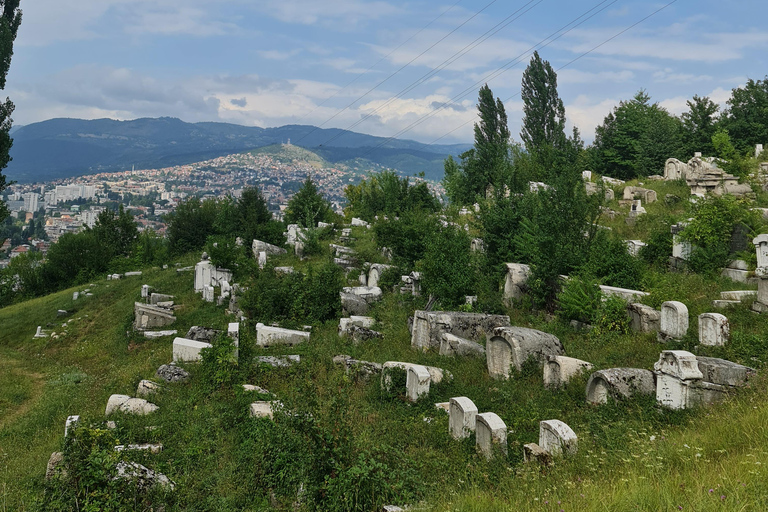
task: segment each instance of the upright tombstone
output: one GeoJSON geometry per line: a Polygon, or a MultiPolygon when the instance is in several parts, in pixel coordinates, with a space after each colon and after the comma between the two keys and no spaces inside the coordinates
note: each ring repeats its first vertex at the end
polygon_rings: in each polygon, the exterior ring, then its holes
{"type": "Polygon", "coordinates": [[[591,370],[593,366],[591,363],[577,359],[559,355],[554,356],[549,356],[546,363],[544,364],[543,377],[544,386],[548,388],[557,388],[563,386],[572,378],[587,370],[591,370]]]}
{"type": "Polygon", "coordinates": [[[381,264],[371,264],[367,278],[367,281],[364,285],[371,287],[377,287],[380,279],[384,271],[388,269],[393,268],[391,265],[381,264]]]}
{"type": "Polygon", "coordinates": [[[729,340],[730,334],[730,328],[728,318],[722,314],[716,313],[705,313],[698,316],[699,341],[702,345],[713,346],[722,346],[729,340]]]}
{"type": "Polygon", "coordinates": [[[449,311],[422,311],[418,310],[414,312],[411,346],[421,350],[439,349],[442,342],[442,335],[446,332],[465,339],[476,342],[491,334],[497,327],[510,325],[509,317],[505,315],[494,315],[449,311]]]}
{"type": "Polygon", "coordinates": [[[657,336],[658,342],[676,341],[682,339],[687,332],[689,326],[688,311],[687,307],[682,303],[678,301],[667,301],[662,304],[660,319],[660,330],[657,336]]]}
{"type": "Polygon", "coordinates": [[[562,342],[554,335],[533,329],[518,327],[497,327],[490,335],[486,345],[486,357],[488,370],[491,377],[503,379],[508,379],[511,367],[515,367],[520,372],[524,363],[530,359],[535,360],[541,367],[545,364],[549,356],[558,356],[564,353],[562,342]]]}
{"type": "Polygon", "coordinates": [[[494,447],[498,446],[506,455],[507,451],[507,428],[504,422],[496,413],[489,412],[476,415],[476,446],[481,453],[488,459],[492,458],[494,454],[494,447]]]}
{"type": "Polygon", "coordinates": [[[229,322],[228,325],[228,336],[233,340],[233,344],[235,348],[234,353],[234,357],[237,358],[239,357],[239,352],[240,326],[239,322],[229,322]]]}
{"type": "Polygon", "coordinates": [[[649,306],[639,303],[629,303],[627,308],[631,324],[632,331],[646,333],[660,331],[660,322],[661,312],[649,306]]]}
{"type": "Polygon", "coordinates": [[[80,415],[73,415],[67,417],[65,424],[65,430],[64,434],[65,438],[68,436],[70,429],[76,428],[76,427],[80,420],[80,415]]]}
{"type": "Polygon", "coordinates": [[[768,234],[762,234],[753,239],[757,257],[757,267],[754,273],[758,279],[758,288],[757,299],[752,306],[753,310],[761,313],[768,311],[768,234]]]}
{"type": "Polygon", "coordinates": [[[456,397],[450,399],[449,406],[449,433],[455,439],[459,439],[469,437],[471,433],[475,431],[476,425],[476,419],[478,412],[476,405],[467,397],[456,397]]]}
{"type": "Polygon", "coordinates": [[[202,260],[195,265],[195,272],[194,289],[196,293],[203,292],[205,286],[209,286],[211,282],[213,270],[213,265],[208,258],[207,253],[203,253],[202,260]]]}
{"type": "Polygon", "coordinates": [[[429,370],[425,366],[413,364],[407,368],[406,387],[406,396],[410,401],[415,402],[420,398],[428,394],[430,389],[431,377],[429,370]]]}
{"type": "Polygon", "coordinates": [[[656,373],[656,399],[659,404],[671,409],[683,409],[692,405],[696,401],[694,386],[703,379],[703,375],[699,368],[696,356],[690,352],[679,350],[668,350],[661,353],[659,361],[654,364],[654,369],[656,373]]]}
{"type": "Polygon", "coordinates": [[[150,291],[150,286],[146,284],[144,285],[142,285],[141,292],[141,297],[145,299],[147,299],[149,297],[150,291]]]}
{"type": "Polygon", "coordinates": [[[681,239],[680,234],[686,226],[688,222],[681,222],[670,226],[673,241],[672,254],[670,261],[670,267],[674,269],[677,268],[682,268],[688,260],[693,248],[690,242],[681,239]]]}
{"type": "Polygon", "coordinates": [[[215,294],[215,290],[213,286],[207,285],[203,287],[202,293],[202,297],[204,301],[209,302],[214,302],[215,294]]]}
{"type": "Polygon", "coordinates": [[[631,397],[636,394],[652,395],[656,390],[654,374],[649,370],[633,368],[612,368],[594,372],[590,377],[586,387],[586,401],[593,404],[604,404],[611,400],[617,400],[631,397]]]}
{"type": "Polygon", "coordinates": [[[576,435],[572,429],[566,424],[559,420],[547,420],[540,422],[540,427],[539,446],[548,453],[554,456],[565,454],[576,454],[578,447],[578,440],[576,435]]]}
{"type": "Polygon", "coordinates": [[[517,263],[506,263],[507,271],[504,287],[503,296],[504,301],[508,303],[522,299],[527,289],[527,284],[531,271],[528,265],[517,263]]]}

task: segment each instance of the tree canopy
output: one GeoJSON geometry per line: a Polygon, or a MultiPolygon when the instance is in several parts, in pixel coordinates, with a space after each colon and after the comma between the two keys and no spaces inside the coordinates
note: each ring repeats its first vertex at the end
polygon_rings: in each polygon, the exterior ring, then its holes
{"type": "MultiPolygon", "coordinates": [[[[22,13],[19,7],[20,0],[0,0],[0,7],[2,11],[0,18],[0,89],[5,90],[7,74],[9,70],[13,53],[13,46],[21,20],[22,13]]],[[[15,108],[9,97],[0,105],[0,194],[6,189],[8,184],[2,170],[6,168],[11,159],[9,153],[13,142],[9,133],[12,126],[11,116],[15,108]]],[[[5,219],[9,213],[8,209],[4,202],[0,201],[0,220],[5,219]]]]}
{"type": "Polygon", "coordinates": [[[538,52],[534,52],[530,62],[523,74],[521,93],[524,116],[522,122],[521,138],[527,151],[542,165],[546,166],[551,163],[551,150],[562,148],[566,141],[565,130],[565,111],[563,103],[558,94],[557,87],[557,76],[549,62],[540,58],[538,52]]]}
{"type": "Polygon", "coordinates": [[[304,227],[316,227],[319,222],[327,222],[333,220],[333,212],[329,203],[319,192],[312,179],[308,176],[300,188],[289,201],[287,207],[285,214],[285,221],[290,224],[298,224],[304,227]]]}

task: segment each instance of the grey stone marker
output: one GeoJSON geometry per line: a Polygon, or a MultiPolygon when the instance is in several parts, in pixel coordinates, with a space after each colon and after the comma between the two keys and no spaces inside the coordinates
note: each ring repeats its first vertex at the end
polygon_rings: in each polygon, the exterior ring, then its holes
{"type": "Polygon", "coordinates": [[[531,357],[542,366],[547,360],[548,356],[560,355],[564,353],[562,342],[554,335],[533,329],[518,327],[497,327],[493,332],[486,345],[486,354],[488,371],[491,377],[503,379],[509,379],[510,368],[514,366],[518,371],[522,369],[522,365],[531,357]]]}
{"type": "Polygon", "coordinates": [[[722,314],[716,313],[704,313],[698,316],[699,341],[702,345],[713,346],[722,346],[729,340],[730,334],[730,328],[728,318],[722,314]]]}
{"type": "Polygon", "coordinates": [[[456,397],[449,400],[449,432],[454,439],[459,439],[469,437],[476,427],[476,418],[478,410],[475,404],[468,397],[456,397]]]}
{"type": "Polygon", "coordinates": [[[414,364],[409,366],[407,370],[406,385],[406,395],[408,399],[413,402],[428,394],[430,389],[431,377],[430,373],[426,367],[414,364]]]}
{"type": "Polygon", "coordinates": [[[547,361],[544,366],[543,375],[543,382],[545,387],[550,388],[557,388],[563,386],[572,378],[587,370],[591,370],[593,366],[591,363],[577,359],[559,355],[557,356],[549,356],[547,361]]]}
{"type": "Polygon", "coordinates": [[[493,457],[494,446],[498,446],[506,455],[507,451],[507,428],[504,422],[496,413],[489,412],[476,415],[476,446],[481,453],[488,459],[493,457]]]}
{"type": "Polygon", "coordinates": [[[572,429],[566,424],[559,420],[547,420],[540,422],[540,429],[539,446],[544,450],[554,456],[565,454],[576,454],[578,447],[578,440],[576,435],[572,429]]]}
{"type": "Polygon", "coordinates": [[[659,361],[653,365],[656,372],[656,398],[658,403],[670,409],[683,409],[689,407],[695,401],[693,388],[695,384],[703,378],[703,374],[699,369],[698,362],[695,355],[689,352],[680,350],[668,350],[661,353],[659,361]]]}
{"type": "Polygon", "coordinates": [[[635,393],[653,395],[656,390],[654,374],[649,370],[633,368],[612,368],[595,372],[591,375],[586,387],[586,395],[588,403],[599,404],[606,404],[609,398],[614,400],[632,397],[635,393]]]}
{"type": "Polygon", "coordinates": [[[80,416],[78,415],[71,415],[73,416],[68,416],[65,423],[65,427],[64,438],[68,437],[69,432],[71,428],[75,428],[80,420],[80,416]]]}
{"type": "Polygon", "coordinates": [[[660,330],[657,336],[658,342],[664,342],[672,340],[679,340],[683,338],[687,332],[689,326],[688,309],[684,304],[678,301],[667,301],[662,304],[660,322],[660,330]]]}

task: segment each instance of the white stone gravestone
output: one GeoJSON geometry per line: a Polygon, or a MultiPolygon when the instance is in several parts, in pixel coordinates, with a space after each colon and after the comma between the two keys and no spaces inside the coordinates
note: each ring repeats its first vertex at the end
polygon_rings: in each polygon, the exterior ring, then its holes
{"type": "Polygon", "coordinates": [[[506,455],[507,451],[507,428],[504,422],[496,413],[489,412],[476,415],[476,446],[479,450],[487,459],[492,459],[494,452],[494,446],[498,446],[506,455]]]}
{"type": "Polygon", "coordinates": [[[187,362],[191,362],[200,361],[202,358],[201,349],[213,347],[210,343],[202,342],[179,337],[174,339],[173,346],[173,361],[176,362],[180,361],[187,362]]]}
{"type": "Polygon", "coordinates": [[[469,437],[471,432],[475,431],[478,410],[475,404],[467,397],[456,397],[449,400],[449,433],[455,439],[459,439],[469,437]]]}
{"type": "Polygon", "coordinates": [[[679,340],[683,338],[687,332],[689,326],[688,309],[685,304],[678,301],[667,301],[662,304],[660,319],[660,330],[657,337],[659,342],[665,342],[671,340],[679,340]]]}
{"type": "Polygon", "coordinates": [[[409,366],[407,369],[406,386],[406,396],[410,401],[415,402],[423,396],[428,394],[430,389],[431,377],[430,373],[426,367],[414,364],[409,366]]]}
{"type": "Polygon", "coordinates": [[[730,332],[729,322],[727,317],[718,313],[704,313],[698,316],[699,337],[699,341],[702,345],[713,346],[722,346],[729,340],[730,332]]]}
{"type": "Polygon", "coordinates": [[[566,424],[559,420],[548,420],[540,422],[540,429],[539,446],[552,455],[571,454],[576,454],[578,447],[578,440],[576,435],[572,429],[566,424]]]}

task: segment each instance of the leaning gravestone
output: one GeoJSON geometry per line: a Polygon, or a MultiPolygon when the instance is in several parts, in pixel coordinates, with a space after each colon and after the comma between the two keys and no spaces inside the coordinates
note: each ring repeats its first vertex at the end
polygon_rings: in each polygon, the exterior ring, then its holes
{"type": "Polygon", "coordinates": [[[532,329],[520,327],[497,327],[490,336],[486,346],[486,356],[489,375],[495,378],[508,379],[512,366],[520,372],[523,364],[530,359],[543,366],[549,356],[563,355],[564,351],[562,344],[558,338],[551,334],[532,329]]]}
{"type": "Polygon", "coordinates": [[[587,402],[595,404],[605,404],[610,399],[616,400],[630,397],[636,394],[652,395],[656,391],[654,374],[649,370],[633,368],[612,368],[595,372],[591,375],[586,387],[587,402]]]}
{"type": "Polygon", "coordinates": [[[507,451],[507,428],[504,422],[496,413],[489,412],[476,415],[476,446],[481,453],[488,459],[492,459],[494,452],[494,447],[498,446],[506,455],[507,451]]]}
{"type": "Polygon", "coordinates": [[[426,367],[414,364],[409,366],[407,370],[406,387],[406,396],[410,401],[415,402],[420,398],[428,394],[430,389],[431,377],[430,373],[426,367]]]}

